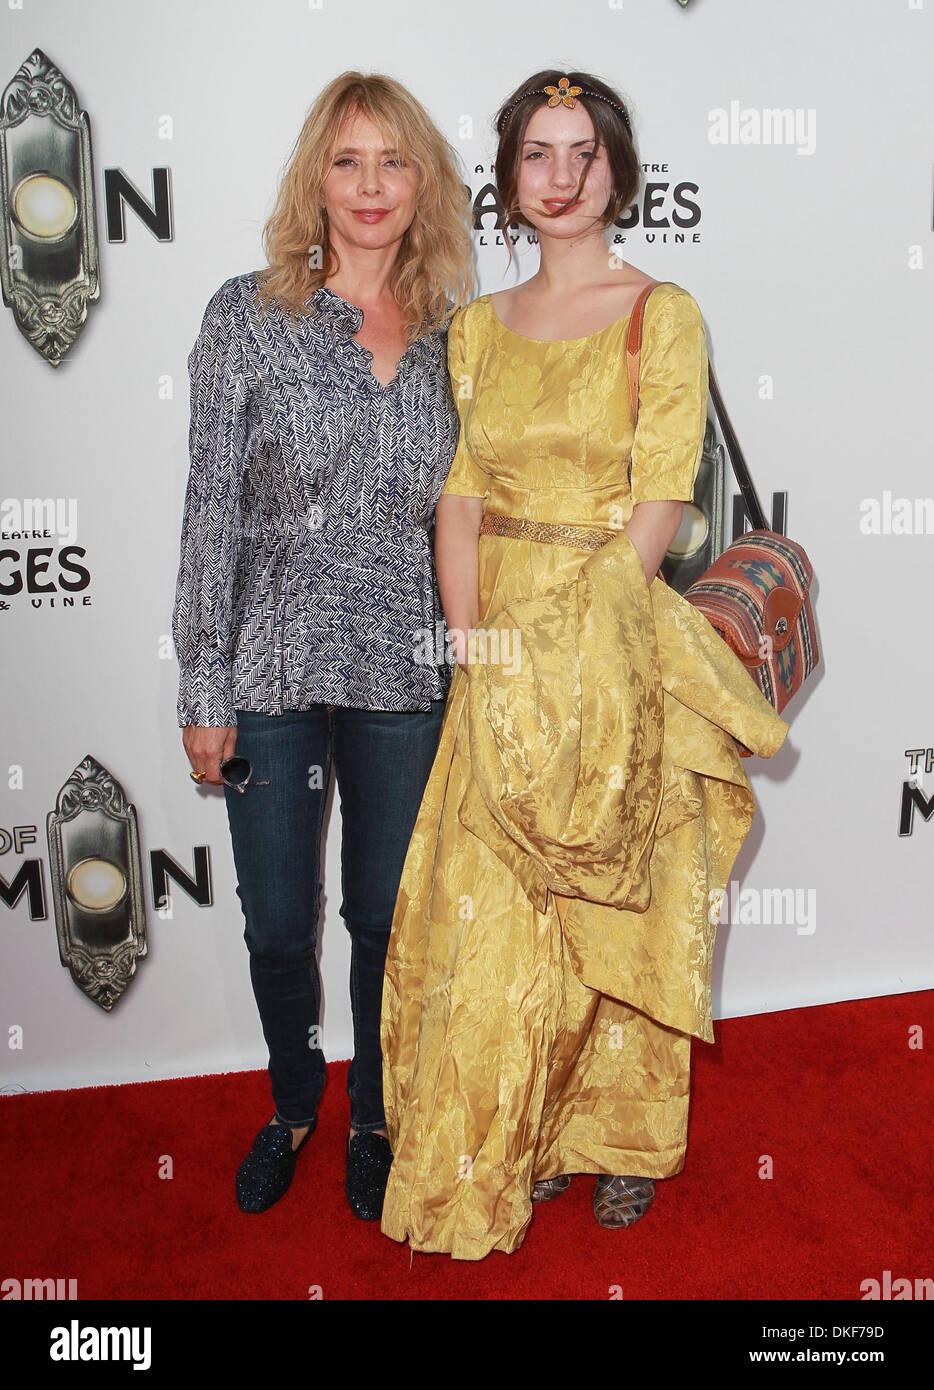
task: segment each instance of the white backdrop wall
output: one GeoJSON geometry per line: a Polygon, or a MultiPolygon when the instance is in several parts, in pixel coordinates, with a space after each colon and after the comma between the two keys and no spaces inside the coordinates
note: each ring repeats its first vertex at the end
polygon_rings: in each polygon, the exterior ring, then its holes
{"type": "MultiPolygon", "coordinates": [[[[866,531],[871,499],[924,499],[931,490],[931,270],[934,2],[888,0],[584,0],[478,0],[445,7],[423,0],[197,0],[28,0],[0,17],[4,85],[37,45],[65,72],[92,120],[102,293],[72,354],[54,371],[21,337],[7,308],[0,313],[4,440],[0,499],[75,498],[90,587],[73,608],[0,593],[4,663],[0,803],[0,873],[9,884],[25,860],[39,860],[46,914],[31,919],[26,895],[0,910],[3,1046],[0,1089],[67,1087],[263,1066],[266,1057],[250,986],[223,797],[192,786],[175,719],[177,671],[169,636],[187,458],[187,359],[207,298],[226,277],[264,264],[259,237],[287,156],[310,102],[328,79],[348,67],[391,73],[416,92],[459,152],[474,192],[490,179],[491,113],[517,82],[546,64],[594,70],[630,98],[647,180],[665,185],[659,216],[671,219],[674,185],[689,183],[701,217],[685,234],[634,226],[618,249],[636,267],[689,288],[704,311],[716,373],[763,499],[787,494],[787,532],[805,545],[816,566],[815,605],[826,664],[789,709],[792,731],[778,757],[747,763],[761,811],[738,861],[718,940],[714,1004],[721,1017],[929,987],[931,825],[916,808],[910,834],[898,834],[911,750],[934,745],[929,607],[932,529],[866,531]],[[85,998],[58,960],[45,823],[63,781],[89,752],[118,779],[138,811],[150,948],[127,992],[109,1014],[85,998]],[[119,168],[149,198],[153,168],[169,168],[174,234],[161,242],[129,211],[124,242],[107,240],[102,171],[119,168]],[[176,887],[170,920],[153,910],[149,854],[162,848],[190,872],[197,845],[210,846],[213,902],[201,907],[176,887]],[[713,111],[775,108],[798,113],[798,143],[715,143],[713,111]],[[797,912],[775,923],[740,920],[764,913],[772,889],[797,893],[797,912]]],[[[340,810],[333,791],[323,861],[324,1048],[329,1060],[350,1055],[349,939],[340,918],[340,810]]],[[[482,292],[516,283],[490,217],[476,239],[482,292]]],[[[534,246],[522,255],[522,277],[535,268],[534,246]]],[[[17,562],[3,559],[0,584],[9,584],[17,562]]]]}

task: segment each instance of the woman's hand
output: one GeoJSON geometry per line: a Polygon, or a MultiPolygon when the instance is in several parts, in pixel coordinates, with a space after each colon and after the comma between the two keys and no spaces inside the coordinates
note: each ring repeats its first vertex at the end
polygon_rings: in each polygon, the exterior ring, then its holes
{"type": "Polygon", "coordinates": [[[237,734],[237,726],[188,726],[183,729],[183,744],[194,772],[204,774],[203,781],[217,785],[223,784],[219,763],[234,754],[237,734]]]}
{"type": "Polygon", "coordinates": [[[651,585],[680,526],[684,502],[672,500],[653,500],[635,504],[630,520],[624,529],[635,547],[642,561],[647,584],[651,585]]]}
{"type": "Polygon", "coordinates": [[[468,634],[461,629],[448,627],[447,632],[452,654],[455,664],[466,672],[468,667],[467,657],[468,653],[467,645],[468,641],[468,634]]]}

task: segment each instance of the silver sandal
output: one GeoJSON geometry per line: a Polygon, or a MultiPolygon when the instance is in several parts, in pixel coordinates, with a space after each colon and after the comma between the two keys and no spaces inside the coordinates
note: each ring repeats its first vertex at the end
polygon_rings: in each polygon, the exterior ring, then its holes
{"type": "Polygon", "coordinates": [[[626,1227],[632,1224],[644,1215],[653,1201],[655,1193],[655,1179],[639,1176],[598,1175],[593,1198],[593,1208],[596,1219],[600,1226],[613,1229],[626,1227]]]}
{"type": "Polygon", "coordinates": [[[552,1178],[535,1182],[531,1192],[531,1200],[535,1202],[547,1201],[566,1191],[570,1185],[571,1175],[560,1175],[552,1178]]]}

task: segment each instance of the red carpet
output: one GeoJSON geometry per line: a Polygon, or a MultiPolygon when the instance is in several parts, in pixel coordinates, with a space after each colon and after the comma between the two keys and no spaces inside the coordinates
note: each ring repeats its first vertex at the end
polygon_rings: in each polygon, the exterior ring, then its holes
{"type": "Polygon", "coordinates": [[[568,1193],[537,1210],[521,1250],[475,1263],[411,1253],[350,1214],[343,1195],[343,1146],[348,1116],[344,1062],[331,1065],[317,1132],[303,1152],[290,1193],[264,1216],[243,1216],[235,1206],[232,1173],[270,1110],[267,1076],[261,1072],[2,1098],[0,1108],[4,1209],[0,1224],[3,1278],[75,1278],[79,1299],[307,1299],[313,1285],[328,1299],[605,1299],[620,1285],[625,1299],[787,1298],[859,1299],[862,1280],[931,1276],[930,1132],[932,991],[770,1014],[716,1023],[717,1045],[694,1044],[694,1083],[687,1164],[680,1176],[661,1182],[648,1216],[627,1232],[602,1232],[591,1213],[592,1178],[576,1178],[568,1193]],[[927,1048],[909,1049],[910,1026],[926,1024],[927,1048]],[[162,1155],[172,1156],[174,1178],[158,1178],[162,1155]],[[758,1176],[763,1154],[773,1160],[773,1179],[758,1176]]]}

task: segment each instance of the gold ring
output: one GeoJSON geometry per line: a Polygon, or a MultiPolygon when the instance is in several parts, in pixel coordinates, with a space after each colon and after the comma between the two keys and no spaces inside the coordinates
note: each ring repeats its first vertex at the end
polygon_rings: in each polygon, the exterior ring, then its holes
{"type": "Polygon", "coordinates": [[[201,772],[190,771],[189,776],[195,782],[199,784],[205,780],[206,774],[201,772]]]}

